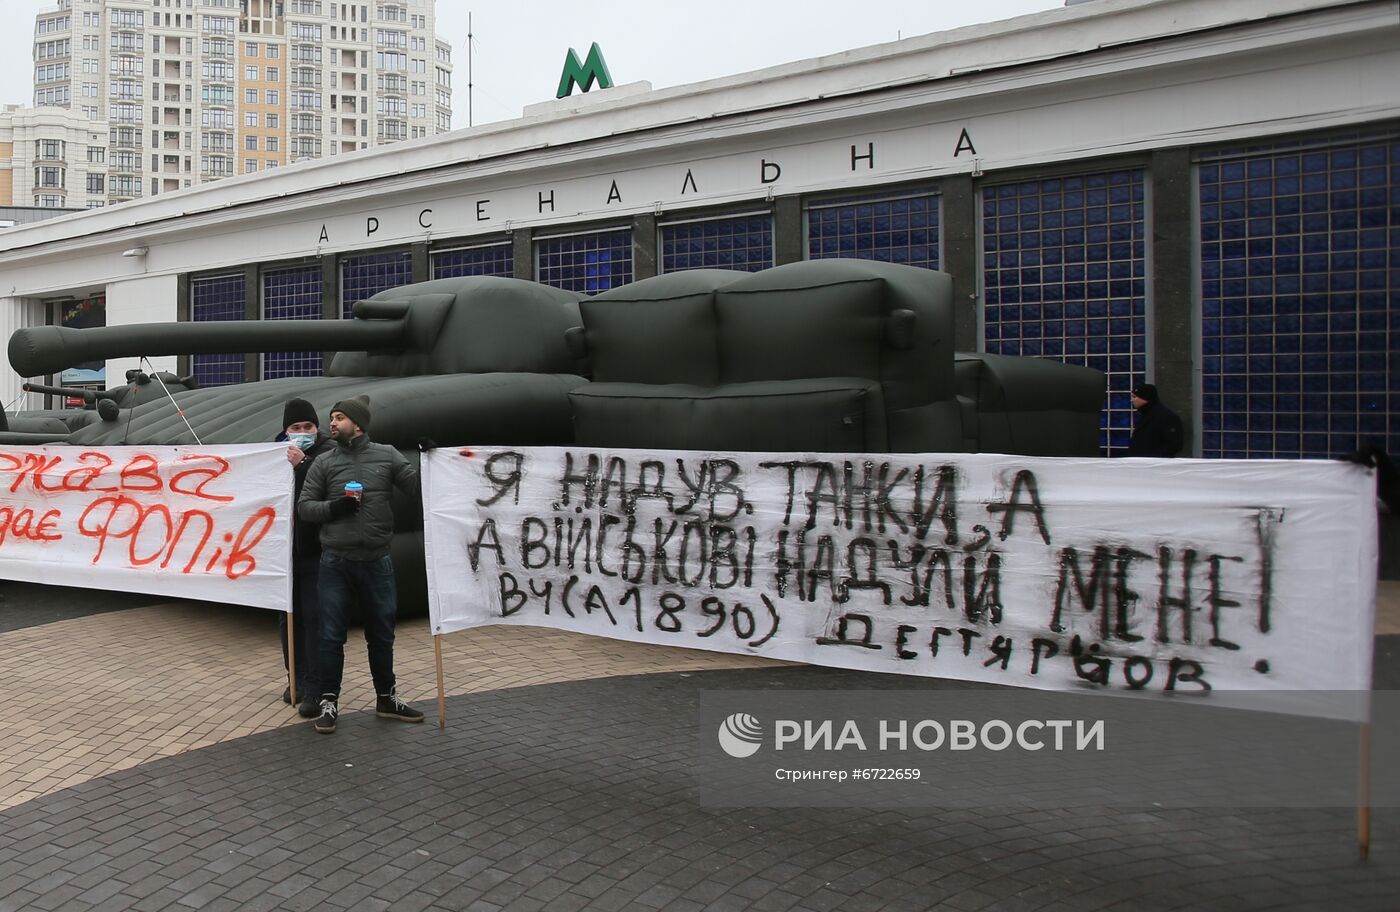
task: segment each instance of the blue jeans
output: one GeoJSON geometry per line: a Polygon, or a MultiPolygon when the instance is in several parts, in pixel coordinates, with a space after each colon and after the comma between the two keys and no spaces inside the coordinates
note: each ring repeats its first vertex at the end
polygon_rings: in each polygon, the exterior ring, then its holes
{"type": "Polygon", "coordinates": [[[369,664],[376,694],[388,694],[394,689],[396,681],[393,670],[393,648],[396,613],[396,590],[393,564],[388,556],[368,561],[357,561],[322,553],[319,571],[321,621],[320,694],[338,699],[343,674],[344,654],[351,605],[357,598],[363,612],[369,664]]]}
{"type": "MultiPolygon", "coordinates": [[[[319,694],[320,679],[318,671],[320,648],[320,632],[321,622],[318,597],[319,575],[319,555],[308,557],[294,557],[292,572],[292,617],[295,625],[293,641],[295,649],[296,679],[299,698],[314,697],[319,694]]],[[[281,638],[285,668],[288,658],[287,614],[283,614],[281,620],[281,638]]]]}

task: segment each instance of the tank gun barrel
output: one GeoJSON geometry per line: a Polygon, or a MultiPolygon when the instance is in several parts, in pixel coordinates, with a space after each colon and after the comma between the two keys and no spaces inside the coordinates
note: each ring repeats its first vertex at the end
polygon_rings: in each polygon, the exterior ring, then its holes
{"type": "MultiPolygon", "coordinates": [[[[121,357],[310,350],[349,351],[394,351],[412,347],[409,315],[400,309],[396,319],[234,321],[100,327],[80,329],[55,326],[25,327],[13,333],[7,350],[12,367],[23,378],[53,373],[79,363],[121,357]]],[[[393,316],[387,307],[374,315],[393,316]]]]}
{"type": "Polygon", "coordinates": [[[79,398],[83,399],[85,403],[92,404],[101,399],[115,400],[119,398],[118,394],[104,390],[94,390],[79,388],[73,388],[26,382],[21,385],[22,391],[79,398]]]}

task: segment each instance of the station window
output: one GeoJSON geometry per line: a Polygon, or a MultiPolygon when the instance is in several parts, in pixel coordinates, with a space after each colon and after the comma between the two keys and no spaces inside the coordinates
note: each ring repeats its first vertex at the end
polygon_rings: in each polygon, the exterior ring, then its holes
{"type": "Polygon", "coordinates": [[[632,241],[630,229],[617,229],[597,232],[540,238],[536,240],[536,280],[543,284],[583,293],[597,293],[632,282],[633,273],[632,241]]]}
{"type": "Polygon", "coordinates": [[[344,318],[351,318],[354,303],[371,297],[383,291],[412,283],[412,257],[410,251],[396,251],[341,258],[340,265],[342,300],[342,314],[344,318]]]}
{"type": "Polygon", "coordinates": [[[660,224],[661,248],[661,271],[666,273],[699,268],[715,268],[756,271],[771,267],[774,263],[773,221],[771,213],[763,212],[710,218],[672,221],[660,224]]]}
{"type": "Polygon", "coordinates": [[[1400,191],[1400,137],[1351,139],[1219,150],[1202,156],[1197,166],[1200,220],[1201,296],[1201,439],[1203,456],[1231,458],[1298,458],[1343,456],[1365,442],[1400,452],[1400,272],[1396,271],[1394,201],[1400,191]]]}
{"type": "Polygon", "coordinates": [[[1108,375],[1108,403],[1101,420],[1100,447],[1105,456],[1125,452],[1132,430],[1131,388],[1143,379],[1146,368],[1146,262],[1145,171],[1136,169],[986,186],[982,191],[983,297],[984,351],[1002,355],[1042,357],[1099,369],[1108,375]]]}
{"type": "MultiPolygon", "coordinates": [[[[243,273],[228,274],[195,278],[190,281],[191,321],[196,322],[234,321],[245,319],[246,282],[243,273]]],[[[192,371],[201,387],[212,387],[244,382],[245,374],[243,354],[198,354],[191,356],[192,371]]]]}
{"type": "MultiPolygon", "coordinates": [[[[319,264],[269,270],[262,274],[263,319],[268,320],[305,319],[319,319],[322,315],[323,281],[319,264]]],[[[263,379],[269,379],[290,376],[320,376],[322,372],[322,351],[270,351],[263,355],[263,379]]]]}
{"type": "MultiPolygon", "coordinates": [[[[105,326],[105,294],[63,302],[60,313],[60,325],[72,328],[85,328],[105,326]]],[[[61,372],[60,383],[65,386],[82,386],[95,389],[106,388],[105,359],[77,363],[61,372]]]]}
{"type": "Polygon", "coordinates": [[[937,192],[922,191],[915,193],[904,193],[841,198],[810,202],[807,207],[808,259],[841,257],[866,259],[905,264],[935,270],[939,268],[939,198],[937,192]]]}
{"type": "Polygon", "coordinates": [[[481,275],[508,277],[514,276],[513,245],[507,242],[436,251],[432,255],[432,275],[433,279],[481,275]]]}

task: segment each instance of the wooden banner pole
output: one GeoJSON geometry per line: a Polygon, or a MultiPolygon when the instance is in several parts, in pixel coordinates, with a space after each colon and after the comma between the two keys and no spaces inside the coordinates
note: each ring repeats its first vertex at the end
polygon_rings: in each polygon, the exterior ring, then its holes
{"type": "MultiPolygon", "coordinates": [[[[1360,862],[1368,862],[1371,838],[1371,734],[1374,706],[1374,692],[1368,688],[1363,694],[1364,708],[1359,734],[1357,825],[1357,843],[1360,862]]],[[[1374,625],[1378,606],[1373,593],[1371,617],[1374,625]]],[[[1374,649],[1374,633],[1371,639],[1371,648],[1374,649]]]]}
{"type": "Polygon", "coordinates": [[[299,700],[296,683],[295,636],[294,632],[295,622],[294,613],[290,611],[285,614],[287,637],[287,650],[288,684],[292,706],[298,706],[299,700]]]}
{"type": "Polygon", "coordinates": [[[1371,795],[1370,791],[1371,761],[1371,724],[1369,719],[1361,724],[1360,735],[1359,781],[1358,796],[1358,845],[1360,860],[1364,862],[1368,861],[1371,837],[1371,795]]]}
{"type": "Polygon", "coordinates": [[[439,725],[440,730],[445,729],[445,694],[443,664],[441,641],[441,635],[433,635],[434,642],[436,667],[439,725]]]}

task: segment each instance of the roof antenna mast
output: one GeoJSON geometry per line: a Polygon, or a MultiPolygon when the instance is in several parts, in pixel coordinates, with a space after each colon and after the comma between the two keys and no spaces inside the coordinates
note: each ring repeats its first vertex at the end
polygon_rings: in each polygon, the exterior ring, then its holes
{"type": "Polygon", "coordinates": [[[468,15],[467,50],[468,76],[468,100],[469,128],[474,125],[472,104],[473,102],[473,93],[472,70],[473,57],[472,42],[473,37],[472,26],[472,14],[469,10],[468,15]]]}

